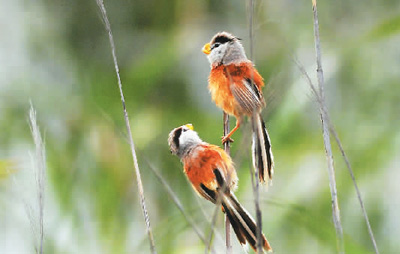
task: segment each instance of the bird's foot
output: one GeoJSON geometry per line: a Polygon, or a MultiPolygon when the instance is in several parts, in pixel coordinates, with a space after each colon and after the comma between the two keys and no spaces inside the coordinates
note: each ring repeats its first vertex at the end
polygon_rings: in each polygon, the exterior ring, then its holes
{"type": "Polygon", "coordinates": [[[231,136],[224,136],[221,138],[222,144],[224,144],[228,142],[232,143],[235,141],[231,138],[229,137],[231,136]]]}

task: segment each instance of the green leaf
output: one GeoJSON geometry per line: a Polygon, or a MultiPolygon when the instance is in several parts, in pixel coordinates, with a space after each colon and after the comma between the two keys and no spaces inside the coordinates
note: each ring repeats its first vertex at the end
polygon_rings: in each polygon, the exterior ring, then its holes
{"type": "Polygon", "coordinates": [[[400,30],[400,15],[397,16],[389,18],[374,27],[368,32],[366,36],[366,40],[373,41],[382,40],[394,35],[399,34],[400,30]]]}

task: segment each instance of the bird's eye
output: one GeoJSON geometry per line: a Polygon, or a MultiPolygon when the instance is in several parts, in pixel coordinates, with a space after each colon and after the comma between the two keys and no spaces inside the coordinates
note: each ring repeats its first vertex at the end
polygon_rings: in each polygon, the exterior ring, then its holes
{"type": "Polygon", "coordinates": [[[211,48],[212,51],[213,49],[219,47],[221,44],[217,42],[218,43],[214,43],[211,48]]]}
{"type": "Polygon", "coordinates": [[[183,132],[185,132],[189,129],[183,129],[182,128],[183,132]]]}

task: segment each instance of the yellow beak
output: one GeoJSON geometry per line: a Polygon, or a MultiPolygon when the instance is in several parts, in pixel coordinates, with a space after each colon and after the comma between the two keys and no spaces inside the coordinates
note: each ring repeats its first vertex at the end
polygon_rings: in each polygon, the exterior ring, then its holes
{"type": "Polygon", "coordinates": [[[203,46],[202,51],[203,53],[207,54],[207,55],[211,53],[211,47],[210,43],[207,43],[203,46]]]}
{"type": "Polygon", "coordinates": [[[185,126],[188,128],[193,131],[194,129],[193,125],[191,124],[186,124],[185,126]]]}

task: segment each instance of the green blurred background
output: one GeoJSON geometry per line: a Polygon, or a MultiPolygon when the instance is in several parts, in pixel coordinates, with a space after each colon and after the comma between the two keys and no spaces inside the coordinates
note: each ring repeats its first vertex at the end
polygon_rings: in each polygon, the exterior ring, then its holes
{"type": "MultiPolygon", "coordinates": [[[[47,168],[45,215],[45,253],[151,253],[141,210],[108,38],[95,1],[0,0],[2,12],[0,18],[0,253],[33,253],[35,238],[23,204],[30,204],[34,217],[38,212],[35,193],[35,178],[32,168],[33,143],[27,119],[30,99],[37,111],[40,128],[46,144],[47,168]]],[[[216,32],[226,30],[242,38],[248,53],[250,46],[248,27],[248,1],[161,0],[135,1],[105,1],[114,36],[119,66],[145,191],[146,199],[158,253],[204,253],[204,246],[172,201],[149,167],[149,161],[158,169],[204,234],[209,235],[211,216],[215,210],[212,204],[197,197],[185,179],[179,160],[170,154],[167,144],[168,133],[175,127],[191,122],[204,140],[219,145],[222,132],[222,113],[211,101],[207,88],[209,63],[200,49],[216,32]]],[[[319,1],[319,17],[327,100],[332,119],[355,172],[381,253],[399,253],[400,243],[400,158],[400,2],[392,0],[370,1],[319,1]]],[[[256,1],[254,59],[258,69],[268,83],[264,90],[268,106],[263,112],[271,137],[276,166],[272,188],[262,192],[263,229],[276,253],[336,253],[335,233],[331,217],[331,203],[318,107],[308,85],[291,58],[296,55],[314,79],[315,65],[311,1],[263,1],[256,1]]],[[[333,142],[338,192],[345,237],[346,253],[374,253],[351,180],[337,147],[333,142]]],[[[249,174],[250,160],[249,124],[234,135],[232,152],[240,179],[237,197],[253,215],[254,207],[249,174]]],[[[218,232],[213,243],[217,253],[224,253],[223,217],[221,212],[216,225],[218,232]]],[[[232,235],[234,253],[245,253],[232,235]]]]}

